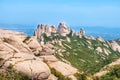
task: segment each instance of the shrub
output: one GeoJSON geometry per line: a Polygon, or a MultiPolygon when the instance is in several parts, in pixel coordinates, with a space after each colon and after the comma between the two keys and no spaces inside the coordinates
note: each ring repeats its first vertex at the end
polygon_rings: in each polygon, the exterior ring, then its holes
{"type": "Polygon", "coordinates": [[[7,38],[3,38],[3,42],[9,43],[9,39],[7,38]]]}
{"type": "Polygon", "coordinates": [[[88,80],[86,78],[86,74],[75,73],[74,75],[77,79],[78,80],[88,80]]]}
{"type": "Polygon", "coordinates": [[[26,43],[25,42],[30,39],[29,35],[27,38],[26,36],[26,39],[22,42],[26,43]]]}
{"type": "Polygon", "coordinates": [[[72,79],[64,76],[59,72],[53,68],[51,68],[51,73],[54,74],[57,78],[58,76],[58,80],[70,80],[72,79]]]}

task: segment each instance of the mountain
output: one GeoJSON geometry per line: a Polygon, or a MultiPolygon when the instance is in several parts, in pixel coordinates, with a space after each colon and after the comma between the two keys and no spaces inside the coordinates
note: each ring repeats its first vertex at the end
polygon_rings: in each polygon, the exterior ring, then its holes
{"type": "MultiPolygon", "coordinates": [[[[60,23],[59,24],[57,29],[54,25],[49,25],[39,24],[34,32],[34,36],[27,36],[23,33],[7,30],[0,30],[0,45],[1,43],[0,50],[0,61],[1,65],[0,70],[0,74],[4,74],[2,75],[5,76],[5,74],[9,74],[9,76],[8,77],[12,79],[11,74],[14,74],[14,78],[17,79],[22,79],[27,80],[31,79],[44,80],[106,80],[107,75],[107,79],[112,78],[112,80],[116,79],[120,79],[119,69],[120,63],[119,61],[120,57],[120,41],[119,39],[115,40],[105,40],[101,37],[99,36],[95,38],[91,36],[87,36],[85,30],[81,28],[79,32],[77,32],[69,28],[69,27],[66,23],[62,22],[60,23]],[[113,75],[112,73],[117,69],[117,70],[113,75]],[[15,70],[13,71],[15,72],[8,72],[8,70],[11,71],[15,70]],[[112,74],[114,77],[109,76],[112,74]],[[19,75],[21,76],[16,76],[19,75]]],[[[5,78],[1,76],[0,75],[0,79],[5,79],[5,78]]]]}

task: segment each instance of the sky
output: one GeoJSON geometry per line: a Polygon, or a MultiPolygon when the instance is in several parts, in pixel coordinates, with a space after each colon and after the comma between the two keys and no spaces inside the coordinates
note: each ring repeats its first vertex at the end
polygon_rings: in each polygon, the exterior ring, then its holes
{"type": "Polygon", "coordinates": [[[120,0],[0,0],[0,23],[13,24],[23,24],[29,25],[44,24],[48,24],[52,25],[53,24],[57,25],[59,22],[63,21],[72,26],[96,26],[113,27],[120,27],[120,0]]]}

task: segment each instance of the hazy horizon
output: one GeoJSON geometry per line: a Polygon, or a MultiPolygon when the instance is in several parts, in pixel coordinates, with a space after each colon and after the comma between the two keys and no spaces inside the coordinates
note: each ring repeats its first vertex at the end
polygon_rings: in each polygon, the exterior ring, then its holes
{"type": "Polygon", "coordinates": [[[40,23],[54,25],[52,24],[58,25],[59,22],[64,21],[69,25],[72,26],[95,26],[112,27],[120,27],[120,6],[120,1],[118,0],[98,0],[100,1],[92,0],[0,0],[0,23],[13,24],[30,25],[36,25],[40,23]]]}

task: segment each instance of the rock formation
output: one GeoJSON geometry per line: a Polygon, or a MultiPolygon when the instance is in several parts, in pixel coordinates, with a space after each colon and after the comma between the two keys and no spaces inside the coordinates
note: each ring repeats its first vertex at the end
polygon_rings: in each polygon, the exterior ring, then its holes
{"type": "Polygon", "coordinates": [[[63,22],[61,22],[58,27],[58,31],[60,35],[65,36],[70,33],[70,31],[67,25],[63,22]]]}
{"type": "Polygon", "coordinates": [[[85,32],[81,27],[79,34],[80,39],[81,37],[85,36],[85,32]]]}
{"type": "Polygon", "coordinates": [[[104,42],[103,38],[99,36],[98,38],[97,36],[97,40],[102,41],[100,42],[104,42]]]}
{"type": "MultiPolygon", "coordinates": [[[[46,44],[42,46],[41,46],[37,40],[37,36],[28,37],[22,33],[6,30],[0,30],[0,59],[3,59],[2,63],[0,63],[0,66],[4,69],[12,65],[12,68],[16,70],[16,72],[26,75],[31,79],[42,80],[55,80],[59,79],[52,74],[51,75],[50,67],[51,67],[58,71],[63,75],[67,77],[72,76],[77,72],[77,69],[68,64],[65,63],[57,59],[57,58],[52,54],[56,52],[52,49],[55,47],[51,44],[46,44]],[[39,57],[35,57],[38,56],[41,55],[43,55],[39,57]],[[60,70],[60,66],[62,66],[61,68],[60,70]],[[47,61],[48,63],[45,62],[47,61]],[[49,63],[49,67],[48,65],[49,63]]],[[[48,26],[46,26],[45,31],[46,32],[50,31],[49,30],[48,26]]],[[[52,27],[53,32],[57,32],[56,31],[55,27],[52,27]]],[[[42,33],[45,33],[41,31],[39,31],[42,33]]],[[[40,28],[43,29],[43,27],[40,28]]]]}
{"type": "Polygon", "coordinates": [[[111,44],[112,49],[115,51],[116,51],[120,52],[120,46],[116,41],[112,41],[111,44]]]}
{"type": "MultiPolygon", "coordinates": [[[[109,62],[109,63],[114,59],[118,59],[118,60],[117,62],[111,64],[120,64],[120,58],[119,60],[120,54],[120,40],[106,41],[101,38],[102,37],[95,38],[90,36],[86,36],[84,31],[82,28],[78,33],[73,30],[70,30],[67,25],[63,22],[61,22],[58,27],[58,29],[57,30],[55,26],[52,26],[40,24],[35,31],[33,36],[28,37],[23,33],[6,30],[1,30],[0,28],[0,60],[0,71],[2,70],[1,69],[7,71],[7,68],[11,66],[16,72],[21,73],[26,75],[32,80],[32,79],[39,80],[58,80],[62,80],[69,77],[73,80],[81,80],[81,76],[82,78],[86,77],[86,80],[92,80],[91,75],[84,75],[84,72],[89,72],[87,73],[92,74],[99,70],[109,62]],[[95,66],[98,65],[97,67],[95,66]]],[[[108,71],[104,70],[103,71],[99,73],[99,72],[94,75],[98,76],[102,74],[106,74],[107,72],[108,71]]]]}
{"type": "Polygon", "coordinates": [[[42,48],[38,45],[38,42],[36,45],[36,41],[35,38],[28,39],[32,41],[31,42],[27,41],[26,39],[26,42],[28,42],[28,45],[22,42],[24,41],[23,38],[28,38],[25,35],[20,33],[6,30],[0,30],[0,34],[3,34],[1,35],[0,36],[0,58],[3,59],[2,63],[0,65],[1,67],[5,68],[5,69],[11,65],[12,65],[15,70],[19,73],[21,73],[28,76],[29,78],[33,79],[37,79],[42,80],[47,79],[50,75],[51,73],[49,67],[40,59],[36,57],[32,54],[32,50],[29,48],[35,48],[33,49],[40,47],[38,48],[42,48]]]}
{"type": "Polygon", "coordinates": [[[57,31],[56,27],[54,26],[56,25],[52,25],[51,27],[51,31],[52,33],[56,33],[57,31]]]}

